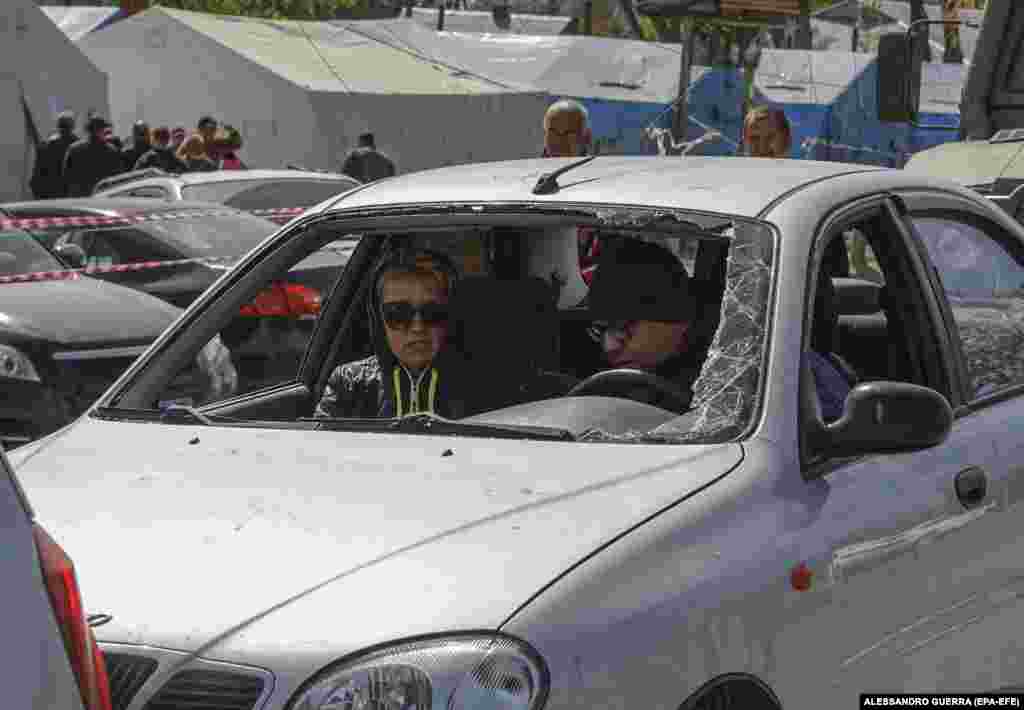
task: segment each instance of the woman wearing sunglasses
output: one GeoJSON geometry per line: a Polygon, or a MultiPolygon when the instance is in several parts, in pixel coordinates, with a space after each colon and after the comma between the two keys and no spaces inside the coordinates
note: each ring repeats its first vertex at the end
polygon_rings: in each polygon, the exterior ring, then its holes
{"type": "Polygon", "coordinates": [[[364,359],[339,366],[332,373],[315,413],[317,417],[393,418],[420,413],[431,413],[454,419],[466,415],[465,390],[457,376],[466,369],[460,356],[448,343],[450,320],[449,299],[457,277],[457,270],[448,258],[436,252],[417,250],[400,252],[387,258],[377,269],[369,302],[370,320],[376,354],[364,359]]]}

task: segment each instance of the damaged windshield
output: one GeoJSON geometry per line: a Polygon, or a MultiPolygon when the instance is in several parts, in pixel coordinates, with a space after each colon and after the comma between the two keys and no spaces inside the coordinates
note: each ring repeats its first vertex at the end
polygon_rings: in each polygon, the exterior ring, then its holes
{"type": "Polygon", "coordinates": [[[234,314],[235,328],[218,322],[218,329],[234,333],[241,313],[249,331],[240,341],[228,338],[231,359],[240,376],[234,391],[211,394],[194,382],[158,385],[156,376],[128,391],[118,406],[166,413],[176,405],[209,415],[214,423],[277,422],[319,430],[621,442],[698,443],[727,440],[745,433],[760,399],[773,254],[773,231],[764,224],[715,215],[604,208],[583,217],[480,218],[479,223],[419,224],[411,217],[407,227],[361,231],[352,263],[322,269],[315,257],[357,237],[341,231],[325,241],[322,228],[305,233],[311,249],[295,254],[288,268],[268,269],[223,312],[234,314]],[[291,382],[305,386],[300,394],[284,399],[274,389],[291,382]]]}

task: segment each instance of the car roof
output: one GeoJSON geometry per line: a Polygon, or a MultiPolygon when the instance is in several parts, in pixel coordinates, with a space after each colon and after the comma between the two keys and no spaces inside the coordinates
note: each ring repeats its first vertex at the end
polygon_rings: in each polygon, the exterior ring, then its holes
{"type": "Polygon", "coordinates": [[[461,165],[408,174],[372,183],[329,204],[325,210],[436,202],[518,202],[622,204],[660,208],[689,209],[753,217],[787,193],[817,181],[842,175],[870,171],[892,171],[887,168],[831,162],[728,157],[685,157],[601,156],[558,177],[561,190],[549,195],[534,195],[533,189],[540,175],[571,165],[576,159],[548,158],[461,165]]]}
{"type": "MultiPolygon", "coordinates": [[[[193,172],[170,176],[186,184],[245,181],[250,180],[283,180],[296,179],[357,182],[352,178],[344,174],[285,169],[251,169],[242,171],[229,170],[225,171],[193,172]]],[[[155,178],[145,178],[151,180],[155,178]]]]}
{"type": "Polygon", "coordinates": [[[167,202],[162,200],[136,198],[87,197],[17,202],[0,204],[0,211],[7,211],[13,213],[58,216],[68,216],[74,214],[106,216],[119,216],[190,210],[238,211],[219,203],[192,201],[167,202]]]}

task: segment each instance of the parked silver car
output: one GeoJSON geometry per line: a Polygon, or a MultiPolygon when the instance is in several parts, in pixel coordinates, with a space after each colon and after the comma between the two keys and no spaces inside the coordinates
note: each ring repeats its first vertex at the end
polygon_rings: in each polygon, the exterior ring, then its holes
{"type": "Polygon", "coordinates": [[[0,448],[0,524],[3,530],[3,557],[0,563],[0,576],[3,580],[3,610],[0,614],[4,631],[2,645],[5,667],[4,680],[4,706],[29,710],[112,710],[107,671],[84,611],[73,564],[47,531],[34,520],[35,514],[0,448]]]}
{"type": "MultiPolygon", "coordinates": [[[[260,245],[198,299],[80,422],[15,454],[22,480],[84,568],[82,582],[94,609],[114,618],[97,630],[104,648],[156,668],[133,693],[132,710],[174,707],[175,697],[248,710],[678,708],[848,708],[863,691],[986,691],[1023,683],[1024,441],[1015,428],[1024,414],[1024,228],[983,198],[950,182],[858,165],[757,159],[600,157],[583,161],[548,159],[461,166],[403,176],[362,188],[306,215],[260,245]],[[613,245],[629,240],[659,243],[686,267],[696,307],[686,341],[701,363],[688,408],[665,405],[660,377],[602,365],[578,258],[584,232],[613,245]],[[324,303],[304,358],[290,382],[189,407],[158,408],[170,380],[254,295],[324,249],[355,234],[362,239],[324,303]],[[419,314],[449,328],[478,407],[464,418],[386,412],[390,373],[380,367],[379,296],[372,274],[391,252],[410,247],[446,255],[453,263],[450,311],[419,314]],[[382,416],[314,417],[336,366],[352,362],[376,384],[361,391],[382,416]],[[827,422],[811,353],[841,362],[850,391],[835,420],[827,422]]],[[[357,387],[333,380],[336,396],[356,397],[357,387]]]]}
{"type": "Polygon", "coordinates": [[[217,202],[241,210],[251,210],[310,207],[359,186],[359,181],[344,174],[289,169],[275,170],[227,170],[171,174],[155,169],[120,174],[102,181],[95,188],[94,197],[151,198],[172,202],[185,201],[217,202]]]}

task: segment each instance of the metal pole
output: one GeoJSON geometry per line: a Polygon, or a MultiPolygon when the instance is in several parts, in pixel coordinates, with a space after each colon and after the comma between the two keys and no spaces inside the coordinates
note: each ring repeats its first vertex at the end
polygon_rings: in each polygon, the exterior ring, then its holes
{"type": "Polygon", "coordinates": [[[673,134],[675,142],[685,142],[688,124],[688,109],[687,105],[688,91],[691,75],[693,44],[692,38],[693,34],[692,28],[686,20],[681,23],[680,30],[681,54],[678,95],[673,120],[673,134]]]}
{"type": "Polygon", "coordinates": [[[592,27],[593,5],[592,0],[587,0],[584,4],[584,35],[588,36],[592,35],[592,27]]]}
{"type": "Polygon", "coordinates": [[[439,3],[438,11],[437,32],[443,31],[444,27],[445,13],[445,4],[443,1],[439,3]]]}

